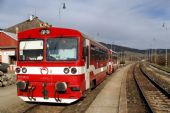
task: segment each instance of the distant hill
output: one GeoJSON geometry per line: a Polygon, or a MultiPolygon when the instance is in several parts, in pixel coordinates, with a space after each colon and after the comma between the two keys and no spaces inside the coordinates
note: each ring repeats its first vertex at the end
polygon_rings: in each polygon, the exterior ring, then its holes
{"type": "Polygon", "coordinates": [[[127,47],[117,45],[111,44],[113,45],[109,44],[108,44],[101,42],[100,43],[110,49],[112,48],[112,50],[118,52],[122,52],[126,51],[138,53],[144,53],[144,50],[141,50],[127,47]]]}
{"type": "MultiPolygon", "coordinates": [[[[112,44],[113,45],[109,44],[108,44],[101,42],[100,43],[110,49],[111,49],[112,46],[112,50],[118,52],[126,52],[124,51],[129,52],[138,53],[145,54],[149,52],[155,52],[155,49],[149,49],[141,50],[133,48],[126,47],[112,44]]],[[[156,49],[156,52],[159,54],[165,54],[165,49],[156,49]]],[[[170,53],[170,49],[168,49],[168,53],[170,53]]]]}

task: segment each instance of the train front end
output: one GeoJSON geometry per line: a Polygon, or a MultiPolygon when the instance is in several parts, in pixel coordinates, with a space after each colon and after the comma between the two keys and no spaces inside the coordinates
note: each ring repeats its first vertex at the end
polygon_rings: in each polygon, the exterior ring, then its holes
{"type": "Polygon", "coordinates": [[[82,58],[81,59],[82,53],[81,36],[79,32],[72,30],[67,29],[51,28],[38,28],[22,32],[18,34],[18,50],[16,74],[17,74],[17,92],[19,97],[25,101],[30,102],[38,102],[61,103],[71,103],[76,101],[81,98],[85,90],[85,83],[84,68],[82,58]]]}

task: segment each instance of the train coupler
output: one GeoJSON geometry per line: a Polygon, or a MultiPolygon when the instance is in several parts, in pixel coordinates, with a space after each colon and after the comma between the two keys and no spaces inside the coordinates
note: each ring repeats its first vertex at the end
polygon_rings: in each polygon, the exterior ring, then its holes
{"type": "Polygon", "coordinates": [[[56,102],[61,102],[61,98],[60,100],[59,95],[60,93],[57,91],[55,91],[54,96],[56,102]]]}
{"type": "Polygon", "coordinates": [[[46,89],[47,83],[43,83],[42,85],[43,89],[42,92],[44,99],[48,99],[48,90],[46,89]]]}
{"type": "Polygon", "coordinates": [[[29,87],[28,85],[27,95],[28,99],[32,101],[32,100],[35,101],[36,101],[36,98],[33,97],[33,91],[35,90],[35,86],[30,85],[29,87]]]}

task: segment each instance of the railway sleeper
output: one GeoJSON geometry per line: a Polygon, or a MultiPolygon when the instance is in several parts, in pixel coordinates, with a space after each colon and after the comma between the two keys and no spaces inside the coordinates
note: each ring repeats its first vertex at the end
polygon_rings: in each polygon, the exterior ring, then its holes
{"type": "Polygon", "coordinates": [[[150,91],[152,92],[147,92],[147,96],[150,103],[156,113],[165,113],[163,112],[168,113],[170,110],[169,103],[169,99],[167,99],[167,97],[163,95],[162,94],[161,92],[157,91],[150,91]]]}
{"type": "Polygon", "coordinates": [[[154,100],[155,99],[157,99],[158,101],[161,100],[159,101],[167,100],[169,98],[163,95],[150,95],[149,97],[154,100]]]}
{"type": "MultiPolygon", "coordinates": [[[[144,84],[148,83],[146,82],[140,83],[139,81],[138,85],[141,87],[144,87],[140,89],[143,89],[143,95],[145,95],[145,98],[147,102],[150,107],[151,111],[155,113],[169,113],[170,109],[169,107],[169,103],[166,101],[170,99],[166,99],[164,95],[162,95],[162,93],[158,90],[153,87],[152,88],[148,88],[148,86],[144,84]]],[[[139,77],[135,77],[138,78],[136,79],[140,81],[141,79],[141,81],[144,80],[143,78],[142,80],[142,78],[138,76],[139,77]]],[[[142,72],[142,69],[141,70],[142,72]]]]}
{"type": "Polygon", "coordinates": [[[153,104],[153,107],[160,108],[168,108],[170,107],[166,104],[160,104],[162,105],[158,104],[153,104]]]}
{"type": "Polygon", "coordinates": [[[168,105],[167,102],[151,102],[156,105],[160,105],[161,104],[163,106],[168,105]]]}
{"type": "Polygon", "coordinates": [[[164,112],[163,111],[167,113],[170,113],[167,111],[170,111],[170,109],[168,108],[164,108],[166,107],[162,108],[158,107],[160,108],[153,108],[157,111],[162,111],[160,113],[164,112]]]}
{"type": "Polygon", "coordinates": [[[156,111],[168,111],[169,109],[170,108],[162,107],[154,107],[152,108],[156,111]]]}

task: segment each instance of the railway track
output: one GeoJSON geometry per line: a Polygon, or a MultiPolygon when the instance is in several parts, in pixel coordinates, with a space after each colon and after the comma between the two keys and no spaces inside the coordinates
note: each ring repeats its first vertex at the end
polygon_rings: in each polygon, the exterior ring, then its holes
{"type": "Polygon", "coordinates": [[[170,113],[170,99],[169,99],[167,94],[165,94],[165,89],[160,86],[158,85],[160,84],[156,84],[153,80],[149,78],[147,74],[142,71],[142,69],[138,64],[134,69],[133,73],[134,75],[135,80],[145,100],[145,101],[149,108],[152,113],[170,113]]]}
{"type": "Polygon", "coordinates": [[[154,72],[166,77],[170,79],[170,73],[167,72],[158,68],[151,65],[147,65],[148,68],[154,72]]]}
{"type": "Polygon", "coordinates": [[[145,102],[142,97],[140,92],[139,91],[139,90],[133,76],[133,70],[135,65],[133,65],[129,70],[127,75],[126,82],[126,89],[127,105],[128,113],[148,113],[148,111],[149,111],[145,105],[145,102]]]}
{"type": "Polygon", "coordinates": [[[30,106],[26,109],[22,111],[19,112],[23,113],[27,113],[33,109],[39,106],[37,103],[36,105],[32,105],[30,106]]]}
{"type": "Polygon", "coordinates": [[[148,78],[152,83],[153,81],[153,85],[154,84],[163,92],[164,92],[165,95],[169,98],[170,98],[170,76],[169,75],[165,75],[161,73],[160,73],[157,71],[156,71],[149,67],[149,69],[146,65],[142,65],[144,66],[140,66],[142,67],[140,68],[142,73],[148,77],[148,78]]]}
{"type": "Polygon", "coordinates": [[[170,75],[170,71],[164,69],[152,64],[148,64],[151,66],[159,70],[160,71],[170,75]]]}
{"type": "Polygon", "coordinates": [[[62,105],[57,105],[57,106],[54,104],[36,104],[34,105],[33,105],[21,112],[22,113],[60,113],[67,107],[62,105]]]}

